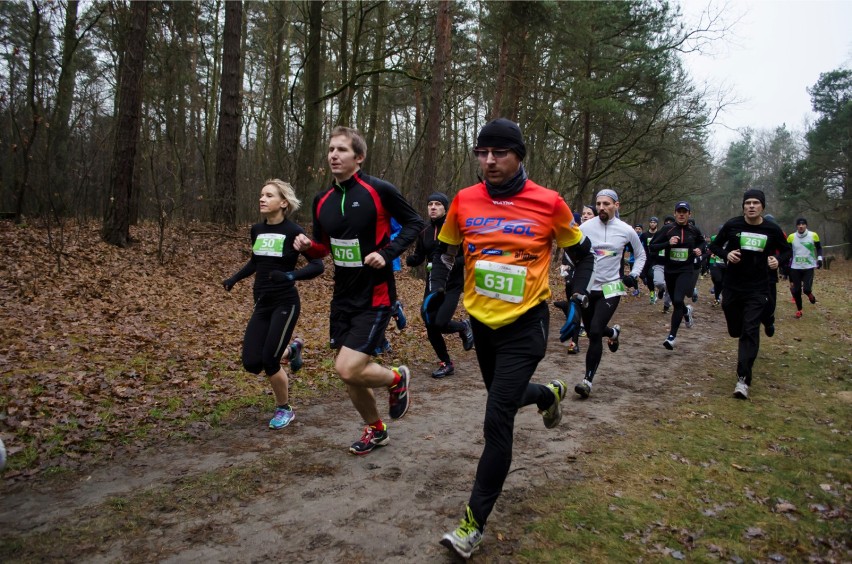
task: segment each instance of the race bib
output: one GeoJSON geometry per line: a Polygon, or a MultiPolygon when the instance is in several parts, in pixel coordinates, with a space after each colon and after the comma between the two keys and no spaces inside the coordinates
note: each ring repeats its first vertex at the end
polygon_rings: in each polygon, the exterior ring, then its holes
{"type": "Polygon", "coordinates": [[[689,259],[690,251],[688,248],[672,248],[669,252],[669,256],[670,260],[677,261],[681,262],[689,259]]]}
{"type": "Polygon", "coordinates": [[[333,261],[336,266],[347,267],[362,267],[363,263],[359,241],[356,239],[347,239],[349,240],[330,238],[332,250],[332,255],[333,261]]]}
{"type": "Polygon", "coordinates": [[[484,260],[478,260],[475,264],[475,291],[479,294],[513,303],[520,303],[523,299],[527,267],[502,264],[484,260]]]}
{"type": "Polygon", "coordinates": [[[272,233],[259,234],[254,243],[253,250],[253,254],[260,256],[282,257],[284,250],[284,244],[286,236],[282,234],[272,233]]]}
{"type": "Polygon", "coordinates": [[[795,265],[796,264],[803,264],[810,265],[812,261],[810,256],[797,256],[794,260],[795,265]]]}
{"type": "Polygon", "coordinates": [[[742,250],[747,250],[751,251],[764,252],[766,247],[768,237],[767,235],[744,232],[740,233],[740,246],[742,250]]]}
{"type": "Polygon", "coordinates": [[[610,282],[604,283],[601,288],[605,298],[626,295],[626,288],[624,285],[622,280],[618,280],[610,282]]]}

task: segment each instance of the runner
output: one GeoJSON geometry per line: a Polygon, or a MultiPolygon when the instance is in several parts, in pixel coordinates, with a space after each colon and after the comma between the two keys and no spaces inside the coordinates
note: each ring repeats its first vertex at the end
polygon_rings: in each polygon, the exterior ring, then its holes
{"type": "MultiPolygon", "coordinates": [[[[566,252],[563,252],[561,260],[560,273],[565,283],[566,301],[556,301],[553,305],[563,311],[568,317],[570,305],[570,299],[574,293],[573,286],[574,266],[566,252]]],[[[567,341],[567,353],[572,355],[581,353],[581,349],[578,338],[587,336],[582,321],[573,325],[567,341]]],[[[585,205],[579,219],[581,224],[594,218],[596,214],[593,206],[585,205]]]]}
{"type": "Polygon", "coordinates": [[[563,381],[555,380],[546,385],[531,383],[532,376],[545,353],[549,327],[549,312],[546,301],[550,294],[548,275],[553,241],[567,249],[576,268],[574,279],[575,290],[582,293],[588,285],[594,262],[588,241],[574,223],[570,209],[559,194],[528,179],[522,163],[526,150],[519,126],[503,117],[486,124],[479,133],[474,151],[485,180],[458,192],[451,205],[438,240],[447,245],[440,260],[433,262],[432,279],[433,293],[426,299],[440,301],[460,246],[464,241],[465,284],[464,305],[470,315],[479,366],[488,392],[483,427],[485,442],[468,505],[459,527],[443,536],[441,543],[466,559],[480,545],[487,520],[501,491],[512,461],[514,419],[520,407],[535,404],[542,415],[546,429],[554,427],[561,421],[560,403],[567,389],[563,381]]]}
{"type": "Polygon", "coordinates": [[[693,326],[693,306],[684,304],[685,296],[692,295],[695,285],[695,273],[693,257],[700,257],[706,246],[703,235],[695,225],[689,223],[691,208],[689,202],[681,201],[675,205],[675,222],[662,228],[649,245],[651,252],[666,251],[664,272],[667,293],[671,296],[673,307],[669,335],[662,345],[673,351],[679,327],[683,319],[688,329],[693,326]]]}
{"type": "Polygon", "coordinates": [[[761,190],[751,189],[743,194],[743,215],[732,218],[723,225],[710,247],[711,252],[726,259],[727,265],[724,281],[722,306],[730,336],[738,339],[737,381],[733,396],[739,399],[748,399],[752,378],[752,369],[759,350],[760,325],[768,297],[769,271],[777,269],[780,263],[791,258],[790,246],[778,225],[764,220],[761,214],[765,208],[765,195],[761,190]]]}
{"type": "Polygon", "coordinates": [[[648,230],[642,233],[639,237],[646,255],[646,263],[642,275],[642,279],[649,291],[650,297],[649,302],[652,306],[657,302],[657,292],[655,291],[653,267],[655,262],[656,255],[652,255],[649,250],[648,245],[650,241],[657,232],[659,223],[659,219],[655,216],[649,218],[649,226],[648,230]]]}
{"type": "MultiPolygon", "coordinates": [[[[465,351],[471,350],[474,346],[470,320],[456,321],[452,320],[463,290],[464,278],[464,265],[458,260],[451,272],[446,286],[445,299],[433,318],[424,319],[428,339],[439,360],[439,367],[431,373],[433,378],[443,378],[454,374],[454,364],[451,360],[443,334],[457,333],[460,337],[465,351]]],[[[437,238],[446,217],[449,201],[445,194],[437,192],[427,196],[427,212],[430,223],[417,238],[414,251],[406,259],[406,266],[415,267],[427,261],[424,299],[431,293],[430,280],[433,262],[441,258],[435,255],[439,245],[437,238]]]]}
{"type": "Polygon", "coordinates": [[[788,236],[787,240],[792,246],[792,259],[789,276],[791,293],[795,302],[797,311],[794,316],[798,319],[802,317],[802,294],[807,295],[811,304],[815,304],[817,300],[812,292],[815,269],[821,268],[823,262],[822,249],[818,233],[808,230],[807,220],[801,217],[796,220],[796,231],[788,236]]]}
{"type": "Polygon", "coordinates": [[[321,258],[331,253],[335,267],[333,292],[330,315],[330,345],[339,352],[335,360],[335,370],[346,385],[351,401],[367,425],[360,439],[351,445],[349,451],[356,455],[366,455],[375,448],[389,444],[388,428],[379,415],[372,388],[388,388],[390,419],[399,419],[405,415],[410,405],[410,370],[405,366],[389,369],[371,361],[371,355],[380,344],[397,299],[392,263],[414,240],[425,224],[396,187],[387,182],[367,175],[360,170],[367,153],[366,143],[359,131],[338,125],[331,133],[327,159],[334,181],[329,188],[316,195],[313,204],[313,240],[302,234],[296,238],[295,248],[312,257],[321,258]],[[390,241],[391,217],[396,218],[402,226],[399,236],[390,241]]]}
{"type": "MultiPolygon", "coordinates": [[[[720,299],[722,294],[724,272],[726,267],[724,259],[710,252],[709,264],[709,268],[711,279],[713,285],[712,292],[714,299],[712,304],[714,308],[722,304],[720,299]]],[[[715,234],[710,237],[711,245],[715,240],[716,236],[715,234]]]]}
{"type": "MultiPolygon", "coordinates": [[[[653,236],[648,243],[648,256],[654,257],[652,272],[654,286],[656,290],[654,303],[660,299],[663,299],[663,306],[662,313],[665,314],[669,312],[671,307],[671,295],[666,291],[665,280],[665,268],[667,251],[664,247],[657,251],[650,252],[650,243],[653,239],[653,236]]],[[[664,216],[663,229],[675,223],[675,218],[671,215],[664,216]]]]}
{"type": "Polygon", "coordinates": [[[581,398],[587,398],[591,394],[592,383],[602,356],[602,338],[607,337],[609,351],[614,352],[618,351],[621,329],[619,325],[607,326],[627,289],[638,287],[638,278],[646,263],[646,255],[637,232],[628,224],[618,219],[617,214],[620,204],[618,194],[613,189],[605,189],[598,192],[596,199],[597,217],[581,225],[580,229],[591,243],[595,257],[593,280],[588,288],[589,305],[581,311],[589,339],[589,347],[587,351],[584,379],[573,388],[581,398]],[[621,258],[629,244],[635,251],[635,258],[630,274],[622,276],[620,272],[621,258]]]}
{"type": "MultiPolygon", "coordinates": [[[[760,322],[764,325],[764,331],[767,337],[773,337],[775,333],[775,314],[777,302],[777,284],[779,279],[780,265],[778,269],[770,269],[769,274],[768,299],[760,322]]],[[[779,225],[774,217],[770,214],[765,214],[763,220],[779,225]]],[[[786,237],[786,233],[782,230],[782,234],[786,237]]]]}
{"type": "Polygon", "coordinates": [[[264,221],[251,226],[250,234],[253,251],[250,260],[241,270],[222,283],[228,293],[236,283],[254,274],[253,297],[255,305],[244,335],[242,354],[243,367],[249,372],[255,374],[265,371],[271,385],[276,403],[276,409],[268,427],[272,429],[283,429],[296,417],[289,401],[289,381],[287,371],[281,366],[282,360],[289,365],[292,372],[297,372],[303,364],[302,355],[303,340],[297,338],[290,343],[300,312],[300,300],[295,281],[315,278],[324,271],[322,260],[309,258],[308,264],[298,270],[295,269],[299,253],[294,247],[294,238],[304,233],[303,229],[287,218],[301,207],[301,203],[290,184],[278,179],[269,179],[262,186],[259,205],[264,221]]]}

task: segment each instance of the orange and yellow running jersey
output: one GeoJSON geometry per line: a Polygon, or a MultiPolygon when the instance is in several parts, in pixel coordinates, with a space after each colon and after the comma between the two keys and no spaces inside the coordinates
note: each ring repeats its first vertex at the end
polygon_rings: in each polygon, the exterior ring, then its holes
{"type": "Polygon", "coordinates": [[[469,314],[493,329],[510,324],[527,311],[551,296],[548,274],[554,239],[559,247],[571,246],[581,241],[583,236],[574,222],[570,209],[558,193],[527,180],[522,190],[516,195],[501,200],[489,197],[484,182],[461,190],[451,203],[439,240],[452,245],[463,245],[465,269],[464,305],[469,314]]]}

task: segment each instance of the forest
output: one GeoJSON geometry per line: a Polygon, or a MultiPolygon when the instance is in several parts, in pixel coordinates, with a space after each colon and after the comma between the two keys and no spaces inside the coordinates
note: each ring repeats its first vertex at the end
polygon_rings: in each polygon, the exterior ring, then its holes
{"type": "MultiPolygon", "coordinates": [[[[7,219],[41,224],[59,249],[69,221],[98,223],[106,242],[123,248],[132,242],[131,226],[154,221],[163,242],[189,222],[208,223],[225,230],[257,220],[256,196],[265,178],[290,180],[305,203],[330,180],[325,161],[325,141],[334,125],[350,125],[364,132],[369,148],[364,170],[396,184],[411,203],[438,189],[450,194],[477,181],[477,167],[471,153],[477,130],[492,117],[504,116],[521,124],[527,144],[526,167],[534,180],[559,191],[573,208],[590,201],[600,187],[615,187],[621,196],[623,218],[640,223],[649,216],[666,214],[675,200],[692,200],[698,222],[708,233],[739,210],[741,191],[750,186],[764,189],[782,226],[805,214],[824,239],[839,246],[852,240],[849,182],[852,152],[852,69],[825,69],[809,91],[817,118],[806,131],[791,131],[782,123],[774,131],[745,131],[718,156],[711,153],[707,130],[734,100],[730,93],[690,77],[682,61],[683,53],[707,50],[732,32],[724,10],[707,9],[698,23],[686,22],[677,3],[655,0],[620,2],[365,1],[277,2],[221,1],[18,0],[0,3],[0,214],[7,219]]],[[[295,220],[310,224],[309,204],[295,220]]]]}

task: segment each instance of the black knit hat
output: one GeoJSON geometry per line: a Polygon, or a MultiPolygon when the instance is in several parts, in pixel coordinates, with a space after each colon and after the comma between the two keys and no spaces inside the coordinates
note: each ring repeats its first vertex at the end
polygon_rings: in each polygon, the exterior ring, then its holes
{"type": "Polygon", "coordinates": [[[807,220],[803,217],[799,217],[796,221],[796,226],[803,224],[807,225],[807,220]]]}
{"type": "Polygon", "coordinates": [[[477,136],[476,148],[484,147],[501,148],[512,149],[522,161],[525,156],[526,150],[521,130],[517,124],[505,118],[498,118],[484,125],[477,136]]]}
{"type": "Polygon", "coordinates": [[[744,192],[743,197],[743,205],[747,199],[758,199],[761,203],[764,208],[766,207],[766,200],[764,192],[762,190],[754,189],[749,189],[744,192]]]}
{"type": "Polygon", "coordinates": [[[447,195],[440,192],[436,192],[429,195],[427,199],[427,203],[434,201],[440,202],[444,206],[445,210],[449,208],[449,201],[447,195]]]}

